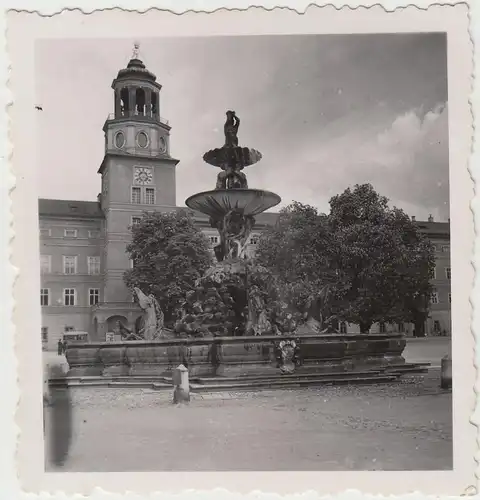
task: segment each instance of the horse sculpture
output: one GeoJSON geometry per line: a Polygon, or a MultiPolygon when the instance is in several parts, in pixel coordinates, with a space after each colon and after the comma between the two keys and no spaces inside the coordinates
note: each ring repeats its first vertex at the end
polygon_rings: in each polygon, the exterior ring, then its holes
{"type": "Polygon", "coordinates": [[[139,332],[145,340],[152,340],[164,336],[164,314],[158,302],[153,294],[146,295],[137,287],[133,287],[138,300],[138,302],[145,314],[143,325],[140,332],[139,332]]]}

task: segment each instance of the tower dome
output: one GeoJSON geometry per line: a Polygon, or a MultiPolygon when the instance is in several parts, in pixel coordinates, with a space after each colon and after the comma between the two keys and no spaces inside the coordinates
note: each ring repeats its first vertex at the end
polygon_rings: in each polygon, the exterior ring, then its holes
{"type": "Polygon", "coordinates": [[[121,79],[136,78],[140,78],[149,80],[155,83],[156,79],[156,75],[155,75],[147,69],[143,61],[139,59],[137,54],[135,54],[124,69],[120,69],[117,75],[117,80],[121,79]]]}

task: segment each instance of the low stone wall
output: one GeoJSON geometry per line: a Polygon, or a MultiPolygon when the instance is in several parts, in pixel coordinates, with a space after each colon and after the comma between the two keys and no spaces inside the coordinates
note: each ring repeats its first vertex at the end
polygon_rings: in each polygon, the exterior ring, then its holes
{"type": "Polygon", "coordinates": [[[283,363],[281,348],[281,341],[294,341],[296,345],[295,351],[296,371],[301,372],[348,371],[356,369],[372,368],[405,363],[402,354],[406,344],[405,336],[398,334],[371,334],[367,335],[351,334],[341,335],[273,336],[197,338],[187,339],[173,339],[153,341],[137,341],[106,343],[91,343],[71,345],[67,348],[66,355],[69,366],[68,375],[73,376],[101,375],[105,376],[128,375],[167,376],[171,374],[171,370],[180,364],[187,366],[191,376],[239,376],[260,374],[279,373],[283,363]]]}

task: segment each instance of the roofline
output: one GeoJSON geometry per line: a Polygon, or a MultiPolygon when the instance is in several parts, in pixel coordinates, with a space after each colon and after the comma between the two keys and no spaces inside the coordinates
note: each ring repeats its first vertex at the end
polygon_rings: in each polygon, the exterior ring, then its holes
{"type": "Polygon", "coordinates": [[[168,132],[170,131],[172,127],[166,123],[159,121],[155,120],[150,117],[139,115],[134,115],[136,116],[115,117],[111,119],[108,118],[106,119],[102,128],[102,131],[106,132],[109,123],[113,122],[124,123],[131,121],[137,123],[145,123],[154,124],[160,126],[168,132]]]}
{"type": "Polygon", "coordinates": [[[114,89],[117,83],[122,83],[122,82],[130,80],[143,82],[152,85],[158,89],[159,91],[162,89],[162,85],[156,81],[156,74],[155,76],[155,80],[153,80],[146,78],[136,77],[131,75],[127,75],[125,76],[117,77],[112,81],[111,88],[114,89]]]}
{"type": "Polygon", "coordinates": [[[47,212],[39,212],[39,217],[47,217],[55,219],[83,219],[81,220],[88,219],[94,219],[101,220],[105,219],[105,215],[101,214],[93,214],[89,215],[85,214],[55,214],[47,212]]]}

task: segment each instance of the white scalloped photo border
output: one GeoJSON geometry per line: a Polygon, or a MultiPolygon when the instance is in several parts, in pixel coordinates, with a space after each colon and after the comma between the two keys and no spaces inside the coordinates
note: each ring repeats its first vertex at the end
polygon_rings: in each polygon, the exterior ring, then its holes
{"type": "MultiPolygon", "coordinates": [[[[35,494],[46,497],[67,498],[75,493],[96,498],[143,498],[147,496],[166,498],[257,498],[302,498],[306,500],[322,498],[331,491],[341,498],[377,497],[412,492],[411,498],[424,498],[419,492],[455,495],[471,495],[477,492],[478,466],[473,470],[473,453],[478,460],[478,433],[464,422],[465,434],[454,436],[472,457],[467,472],[453,490],[448,485],[450,472],[414,472],[270,473],[262,472],[182,473],[62,474],[40,474],[34,465],[28,469],[27,460],[39,461],[42,437],[28,428],[19,429],[26,415],[41,404],[41,366],[34,339],[32,352],[25,352],[25,331],[38,324],[40,311],[29,315],[29,304],[15,303],[12,290],[25,286],[24,276],[35,278],[38,255],[37,231],[28,237],[26,227],[37,228],[36,194],[28,177],[28,138],[19,139],[15,127],[19,121],[24,128],[32,95],[27,90],[16,103],[17,90],[10,76],[10,65],[18,64],[23,77],[32,77],[33,33],[26,22],[22,27],[25,54],[31,59],[17,63],[19,40],[7,47],[7,37],[16,36],[4,12],[1,18],[4,32],[2,75],[2,97],[5,110],[0,125],[4,133],[0,155],[3,165],[0,187],[0,242],[2,270],[1,279],[0,322],[2,334],[0,361],[3,389],[2,394],[0,436],[0,491],[9,499],[35,494]],[[28,375],[29,370],[38,376],[38,381],[28,375]],[[17,206],[20,196],[24,207],[17,206]],[[350,487],[357,490],[340,493],[350,487]],[[19,462],[23,484],[19,479],[19,462]],[[325,488],[332,481],[334,488],[325,488]],[[21,394],[18,381],[23,385],[21,394]],[[23,473],[29,476],[26,482],[23,473]]],[[[129,28],[124,21],[116,36],[133,37],[131,20],[140,12],[149,12],[143,17],[142,34],[153,32],[151,24],[162,8],[168,12],[163,16],[185,20],[199,12],[212,13],[212,17],[235,9],[244,10],[250,6],[250,2],[240,0],[168,1],[125,0],[116,2],[105,0],[86,0],[76,3],[59,0],[11,0],[9,16],[30,14],[46,20],[48,36],[59,36],[60,24],[85,15],[83,27],[94,30],[95,36],[108,36],[108,29],[100,29],[100,17],[108,15],[129,16],[129,28]]],[[[278,8],[270,14],[287,19],[292,30],[309,16],[314,16],[318,5],[326,6],[322,13],[344,12],[344,19],[356,13],[389,12],[393,15],[415,15],[422,12],[431,13],[455,4],[467,10],[467,2],[451,1],[444,8],[435,2],[420,0],[414,3],[395,0],[379,2],[323,2],[316,5],[304,1],[278,2],[266,0],[242,14],[251,16],[248,25],[241,27],[245,34],[265,31],[265,21],[270,9],[278,8]]],[[[472,215],[464,210],[470,199],[472,212],[476,215],[478,200],[472,198],[464,172],[450,170],[451,190],[467,188],[466,197],[456,210],[452,206],[452,261],[459,262],[466,283],[463,292],[461,280],[451,282],[465,298],[470,296],[472,307],[464,301],[454,315],[453,324],[464,330],[471,327],[477,344],[480,318],[475,309],[479,286],[477,279],[471,292],[469,282],[479,249],[476,244],[472,255],[473,238],[460,225],[472,215]]],[[[460,68],[474,70],[468,48],[453,57],[449,50],[449,131],[463,130],[463,137],[450,137],[451,158],[470,150],[471,136],[475,145],[479,127],[475,113],[479,104],[478,86],[464,74],[459,89],[470,97],[471,109],[459,101],[459,115],[455,117],[456,106],[452,101],[450,64],[457,65],[460,58],[460,68]],[[473,127],[470,134],[461,128],[462,122],[469,121],[466,112],[473,114],[473,127]]],[[[473,352],[467,341],[467,350],[453,348],[454,378],[459,371],[465,375],[455,387],[453,400],[459,403],[454,409],[454,424],[462,416],[476,425],[480,423],[478,408],[473,396],[472,360],[478,368],[480,358],[478,348],[473,352]],[[472,384],[458,385],[471,379],[472,384]]],[[[476,63],[479,52],[477,48],[480,32],[480,1],[469,3],[470,33],[476,63]]],[[[221,23],[205,23],[202,34],[229,34],[233,28],[231,20],[228,29],[221,23]]],[[[476,185],[480,164],[477,151],[473,146],[469,167],[471,177],[476,185]]],[[[77,18],[69,36],[83,29],[77,18]]],[[[267,23],[269,31],[276,31],[277,25],[267,23]]],[[[478,217],[474,217],[476,235],[478,231],[478,217]]],[[[463,34],[467,32],[469,26],[463,26],[463,34]]]]}

